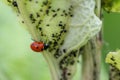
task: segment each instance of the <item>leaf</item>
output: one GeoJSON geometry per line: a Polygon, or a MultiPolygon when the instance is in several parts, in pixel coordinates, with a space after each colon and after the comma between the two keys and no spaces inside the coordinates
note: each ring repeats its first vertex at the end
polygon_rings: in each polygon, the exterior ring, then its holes
{"type": "Polygon", "coordinates": [[[108,12],[120,12],[120,0],[102,0],[102,7],[108,12]]]}
{"type": "Polygon", "coordinates": [[[36,41],[43,41],[44,43],[49,45],[49,47],[48,49],[43,51],[43,54],[51,68],[52,71],[51,71],[55,76],[55,80],[66,79],[71,79],[75,73],[76,69],[77,62],[79,55],[80,52],[79,51],[82,46],[86,44],[88,40],[89,40],[99,33],[100,29],[101,29],[102,23],[98,17],[96,15],[94,11],[95,11],[95,0],[11,0],[9,3],[9,4],[19,15],[22,19],[27,28],[27,29],[31,35],[32,39],[36,41]],[[67,75],[68,72],[71,75],[67,75]]]}

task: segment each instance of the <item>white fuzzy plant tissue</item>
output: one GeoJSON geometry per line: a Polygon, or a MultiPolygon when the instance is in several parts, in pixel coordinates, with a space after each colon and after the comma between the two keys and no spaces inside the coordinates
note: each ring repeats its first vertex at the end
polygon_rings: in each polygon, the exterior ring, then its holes
{"type": "Polygon", "coordinates": [[[69,26],[70,26],[69,28],[69,32],[65,38],[65,41],[62,47],[60,48],[62,49],[66,48],[67,49],[73,50],[74,49],[79,48],[87,43],[87,41],[94,37],[96,35],[97,35],[101,28],[102,24],[102,23],[98,17],[96,15],[94,11],[95,11],[95,0],[71,0],[71,4],[72,2],[74,7],[73,12],[74,16],[71,19],[69,26]]]}

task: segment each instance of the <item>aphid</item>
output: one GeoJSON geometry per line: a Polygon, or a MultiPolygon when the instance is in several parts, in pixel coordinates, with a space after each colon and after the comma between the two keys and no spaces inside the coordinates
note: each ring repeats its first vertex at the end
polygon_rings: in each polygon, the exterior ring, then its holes
{"type": "Polygon", "coordinates": [[[31,46],[30,46],[33,51],[38,52],[42,52],[44,48],[44,43],[42,42],[38,42],[36,41],[32,43],[31,46]]]}

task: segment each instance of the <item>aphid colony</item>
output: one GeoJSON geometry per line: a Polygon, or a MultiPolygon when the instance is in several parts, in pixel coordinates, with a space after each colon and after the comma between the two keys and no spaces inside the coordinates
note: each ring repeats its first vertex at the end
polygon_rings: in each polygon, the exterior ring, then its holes
{"type": "MultiPolygon", "coordinates": [[[[27,28],[31,34],[32,35],[32,39],[38,42],[43,42],[44,44],[48,44],[49,46],[48,50],[51,52],[51,51],[56,50],[64,43],[64,38],[69,28],[69,25],[68,24],[70,20],[70,17],[73,17],[73,11],[72,13],[73,7],[73,6],[69,4],[69,2],[67,3],[65,7],[60,5],[61,6],[57,5],[59,6],[53,5],[56,4],[54,3],[59,4],[64,2],[68,2],[66,0],[62,1],[59,1],[59,3],[56,2],[58,1],[54,1],[53,3],[49,0],[24,0],[26,1],[21,0],[21,2],[20,2],[16,0],[8,0],[8,1],[10,4],[11,5],[15,8],[18,13],[19,16],[23,17],[23,19],[22,23],[24,23],[31,28],[27,28]],[[23,13],[24,10],[25,10],[30,14],[23,13]],[[24,8],[24,9],[19,7],[23,6],[24,8]],[[33,8],[33,10],[28,9],[30,8],[33,8]],[[30,22],[32,24],[27,24],[30,22]],[[20,3],[22,4],[17,4],[20,3]],[[28,17],[25,17],[26,16],[28,17]]],[[[32,47],[32,50],[36,51],[35,50],[35,46],[34,49],[32,47]]]]}
{"type": "Polygon", "coordinates": [[[38,52],[43,52],[43,56],[45,52],[46,58],[50,58],[47,60],[51,60],[50,64],[51,63],[55,64],[54,69],[57,69],[59,77],[60,78],[56,80],[69,80],[69,78],[73,76],[75,72],[77,60],[81,51],[81,47],[85,44],[86,44],[88,40],[99,32],[101,25],[101,21],[97,18],[95,14],[94,15],[95,1],[93,0],[7,0],[10,6],[12,6],[14,9],[22,19],[22,23],[23,23],[26,25],[27,29],[31,35],[33,42],[30,46],[33,51],[38,52]]]}
{"type": "MultiPolygon", "coordinates": [[[[65,49],[63,49],[63,51],[60,51],[59,47],[64,43],[64,38],[68,31],[69,27],[69,22],[70,20],[73,16],[73,6],[66,1],[68,0],[62,0],[58,2],[57,0],[52,3],[51,2],[50,0],[20,0],[22,1],[14,0],[8,0],[9,4],[9,5],[13,6],[13,7],[18,14],[19,16],[23,18],[22,23],[27,24],[25,25],[30,26],[26,29],[28,29],[31,35],[34,42],[30,45],[31,49],[36,52],[41,52],[46,50],[47,51],[51,52],[51,53],[55,59],[56,59],[61,56],[63,52],[65,53],[68,51],[65,49]],[[62,4],[64,1],[66,6],[62,6],[62,4]],[[53,55],[52,51],[56,52],[53,55]],[[27,14],[23,12],[27,11],[27,14]],[[54,4],[58,4],[58,5],[54,5],[54,4]],[[31,7],[32,9],[32,10],[30,9],[31,7]],[[61,5],[59,5],[60,3],[61,5]]],[[[76,62],[73,60],[69,60],[71,59],[74,57],[76,57],[75,53],[71,53],[69,57],[66,55],[62,61],[58,62],[60,70],[66,68],[64,67],[70,64],[65,65],[65,64],[70,62],[72,65],[76,62]],[[67,62],[64,62],[64,60],[68,60],[67,62]]],[[[65,77],[63,78],[67,77],[65,76],[66,74],[64,70],[63,73],[60,73],[65,77]]],[[[72,75],[71,74],[69,71],[68,76],[72,75]]],[[[65,80],[61,77],[61,79],[65,80]]],[[[67,72],[67,67],[66,70],[67,72]]]]}

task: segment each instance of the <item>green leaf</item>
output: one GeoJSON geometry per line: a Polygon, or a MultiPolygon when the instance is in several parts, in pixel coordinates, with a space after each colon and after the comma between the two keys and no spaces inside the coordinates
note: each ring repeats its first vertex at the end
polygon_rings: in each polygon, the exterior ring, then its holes
{"type": "Polygon", "coordinates": [[[120,0],[102,0],[102,7],[108,12],[120,12],[120,0]]]}
{"type": "Polygon", "coordinates": [[[48,49],[43,51],[44,58],[46,59],[51,69],[52,75],[53,73],[53,78],[54,80],[67,79],[71,79],[74,75],[76,71],[78,57],[79,55],[79,51],[82,46],[86,44],[88,40],[89,40],[96,35],[97,35],[101,28],[102,24],[102,23],[98,17],[96,15],[94,11],[95,11],[95,0],[10,0],[8,4],[17,12],[24,22],[25,23],[28,30],[31,35],[32,39],[36,41],[43,41],[46,45],[46,43],[50,45],[48,49]],[[67,71],[69,74],[71,75],[67,75],[67,71]],[[66,76],[61,76],[64,75],[66,76]]]}

